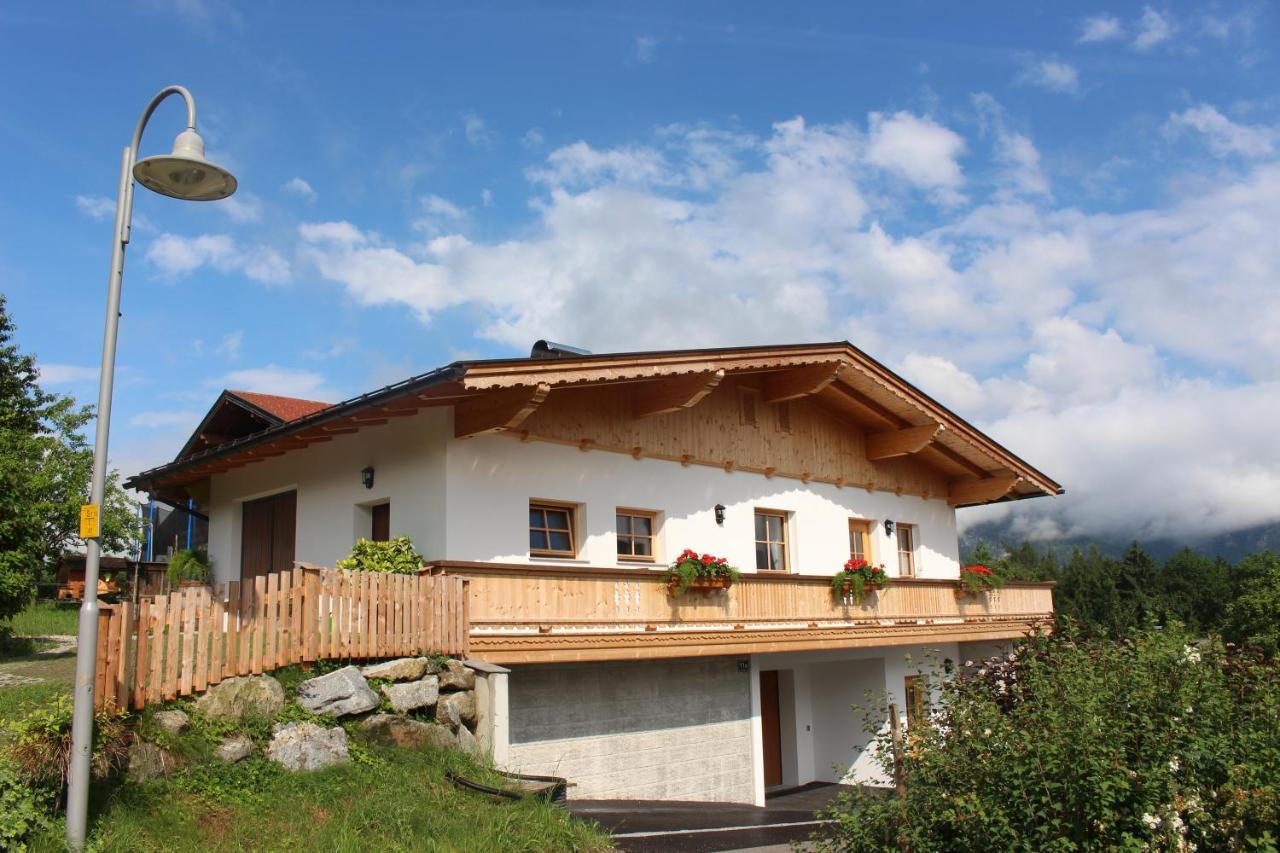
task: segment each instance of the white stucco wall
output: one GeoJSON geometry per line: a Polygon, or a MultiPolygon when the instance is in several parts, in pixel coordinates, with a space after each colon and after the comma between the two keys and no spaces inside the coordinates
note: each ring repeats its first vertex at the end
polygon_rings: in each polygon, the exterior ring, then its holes
{"type": "Polygon", "coordinates": [[[336,436],[331,440],[211,477],[209,549],[216,583],[240,578],[240,526],[243,501],[291,489],[297,489],[296,559],[329,566],[348,554],[356,537],[369,535],[368,506],[390,500],[390,528],[393,535],[410,535],[425,557],[445,557],[446,502],[444,497],[446,437],[452,430],[449,412],[430,408],[414,416],[395,419],[384,425],[368,426],[355,433],[336,436]],[[374,488],[365,490],[359,473],[366,465],[375,467],[374,488]]]}
{"type": "MultiPolygon", "coordinates": [[[[580,504],[579,523],[584,534],[577,561],[595,566],[629,565],[617,561],[614,510],[619,506],[659,511],[658,564],[671,559],[686,547],[723,556],[743,570],[754,570],[754,508],[765,508],[790,512],[789,533],[791,570],[801,573],[831,575],[849,558],[848,519],[855,516],[879,522],[887,518],[917,525],[916,574],[920,577],[958,577],[958,546],[954,511],[944,501],[792,480],[644,458],[536,442],[526,444],[500,435],[450,442],[447,456],[448,548],[450,559],[490,561],[568,563],[528,557],[527,507],[532,497],[580,504]],[[727,507],[724,526],[716,526],[713,507],[719,502],[727,507]]],[[[897,574],[897,546],[878,522],[872,529],[873,561],[884,563],[889,574],[897,574]]]]}
{"type": "Polygon", "coordinates": [[[754,802],[752,712],[750,698],[751,673],[738,671],[737,659],[713,658],[683,661],[512,667],[508,685],[510,730],[507,766],[523,772],[564,776],[576,784],[569,796],[593,799],[651,799],[754,802]]]}

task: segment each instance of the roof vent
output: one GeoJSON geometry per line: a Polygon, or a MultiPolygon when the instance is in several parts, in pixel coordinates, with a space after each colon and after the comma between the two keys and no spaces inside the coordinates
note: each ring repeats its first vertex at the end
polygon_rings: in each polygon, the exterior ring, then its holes
{"type": "Polygon", "coordinates": [[[578,356],[591,355],[590,351],[564,344],[549,341],[544,339],[536,341],[531,349],[530,358],[537,359],[565,358],[578,356]]]}

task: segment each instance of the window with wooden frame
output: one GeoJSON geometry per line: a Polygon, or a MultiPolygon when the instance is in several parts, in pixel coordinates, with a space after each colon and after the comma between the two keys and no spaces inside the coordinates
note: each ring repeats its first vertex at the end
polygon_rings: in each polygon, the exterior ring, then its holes
{"type": "Polygon", "coordinates": [[[755,514],[755,536],[756,568],[760,571],[788,571],[787,523],[787,513],[779,511],[756,509],[755,514]]]}
{"type": "Polygon", "coordinates": [[[870,521],[862,519],[849,519],[848,525],[850,549],[850,558],[859,559],[870,562],[872,558],[870,544],[870,521]]]}
{"type": "Polygon", "coordinates": [[[908,730],[912,729],[918,721],[923,723],[927,719],[928,709],[928,685],[926,676],[918,674],[904,677],[904,699],[908,730]]]}
{"type": "Polygon", "coordinates": [[[914,556],[915,538],[915,525],[899,523],[896,526],[896,534],[899,570],[899,575],[903,577],[914,577],[916,568],[914,556]]]}
{"type": "Polygon", "coordinates": [[[650,511],[622,508],[617,508],[615,516],[616,522],[617,556],[620,561],[654,562],[656,550],[655,546],[657,523],[657,513],[650,511]]]}
{"type": "Polygon", "coordinates": [[[529,552],[531,556],[577,557],[576,505],[565,503],[531,500],[529,506],[529,552]]]}
{"type": "Polygon", "coordinates": [[[778,431],[785,434],[790,434],[792,430],[792,421],[791,419],[792,411],[790,402],[783,401],[773,406],[775,413],[776,423],[778,431]]]}
{"type": "Polygon", "coordinates": [[[756,427],[758,423],[757,412],[760,394],[756,389],[740,387],[738,391],[740,422],[743,426],[756,427]]]}

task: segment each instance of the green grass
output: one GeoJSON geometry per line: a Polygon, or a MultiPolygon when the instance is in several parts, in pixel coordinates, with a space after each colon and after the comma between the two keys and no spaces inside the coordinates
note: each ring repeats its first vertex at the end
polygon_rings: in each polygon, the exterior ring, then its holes
{"type": "Polygon", "coordinates": [[[8,627],[14,635],[31,637],[57,635],[78,635],[78,624],[79,604],[71,602],[38,601],[6,622],[0,620],[0,631],[8,627]]]}
{"type": "MultiPolygon", "coordinates": [[[[168,780],[140,785],[125,783],[95,791],[91,832],[93,849],[105,851],[278,851],[307,850],[346,851],[600,851],[612,849],[606,834],[554,807],[533,801],[508,802],[459,789],[444,777],[449,770],[484,779],[492,772],[452,751],[393,749],[356,745],[351,764],[310,773],[291,774],[257,756],[235,765],[200,764],[168,780]]],[[[63,850],[60,835],[51,832],[35,840],[33,851],[63,850]]]]}
{"type": "Polygon", "coordinates": [[[45,704],[58,694],[71,692],[71,681],[46,681],[34,684],[9,685],[0,687],[0,743],[4,740],[3,724],[24,717],[33,707],[45,704]]]}

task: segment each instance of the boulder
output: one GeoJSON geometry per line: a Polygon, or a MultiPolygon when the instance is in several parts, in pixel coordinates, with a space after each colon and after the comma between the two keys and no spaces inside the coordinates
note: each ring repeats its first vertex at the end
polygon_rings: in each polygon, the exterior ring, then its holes
{"type": "Polygon", "coordinates": [[[435,720],[455,731],[460,725],[474,726],[476,718],[476,706],[475,695],[472,690],[442,695],[436,703],[435,720]]]}
{"type": "Polygon", "coordinates": [[[457,660],[449,660],[439,676],[439,686],[442,691],[463,690],[472,690],[475,686],[475,673],[457,660]]]}
{"type": "Polygon", "coordinates": [[[434,674],[416,681],[385,685],[381,688],[395,712],[402,713],[427,707],[435,704],[439,695],[438,680],[434,674]]]}
{"type": "Polygon", "coordinates": [[[253,742],[246,734],[237,734],[226,738],[215,748],[213,754],[215,758],[227,763],[235,763],[252,755],[254,748],[253,742]]]}
{"type": "Polygon", "coordinates": [[[310,722],[285,723],[274,726],[272,739],[267,748],[266,754],[268,759],[291,771],[308,771],[349,762],[347,734],[339,725],[328,729],[310,722]]]}
{"type": "Polygon", "coordinates": [[[416,681],[429,674],[433,674],[439,671],[439,667],[432,661],[426,658],[416,657],[391,660],[365,666],[361,668],[361,674],[366,678],[373,678],[394,681],[416,681]]]}
{"type": "Polygon", "coordinates": [[[127,764],[127,775],[131,782],[142,783],[166,777],[183,766],[183,763],[176,754],[153,743],[139,740],[134,742],[129,748],[127,764]]]}
{"type": "Polygon", "coordinates": [[[377,708],[380,700],[375,692],[371,689],[358,668],[352,665],[321,676],[304,681],[297,686],[297,703],[309,711],[336,716],[343,716],[363,713],[377,708]]]}
{"type": "Polygon", "coordinates": [[[238,723],[253,717],[272,718],[284,707],[284,690],[277,680],[267,675],[230,677],[211,688],[195,703],[196,710],[207,718],[238,723]]]}
{"type": "Polygon", "coordinates": [[[190,723],[188,715],[183,711],[174,709],[156,712],[152,718],[157,727],[168,734],[177,735],[189,728],[190,723]]]}
{"type": "Polygon", "coordinates": [[[465,726],[459,726],[455,734],[455,742],[456,748],[466,754],[475,758],[484,758],[484,751],[473,733],[465,726]]]}
{"type": "Polygon", "coordinates": [[[360,730],[373,740],[388,745],[413,748],[427,746],[443,749],[457,748],[456,738],[447,728],[396,714],[377,714],[369,717],[360,724],[360,730]]]}

